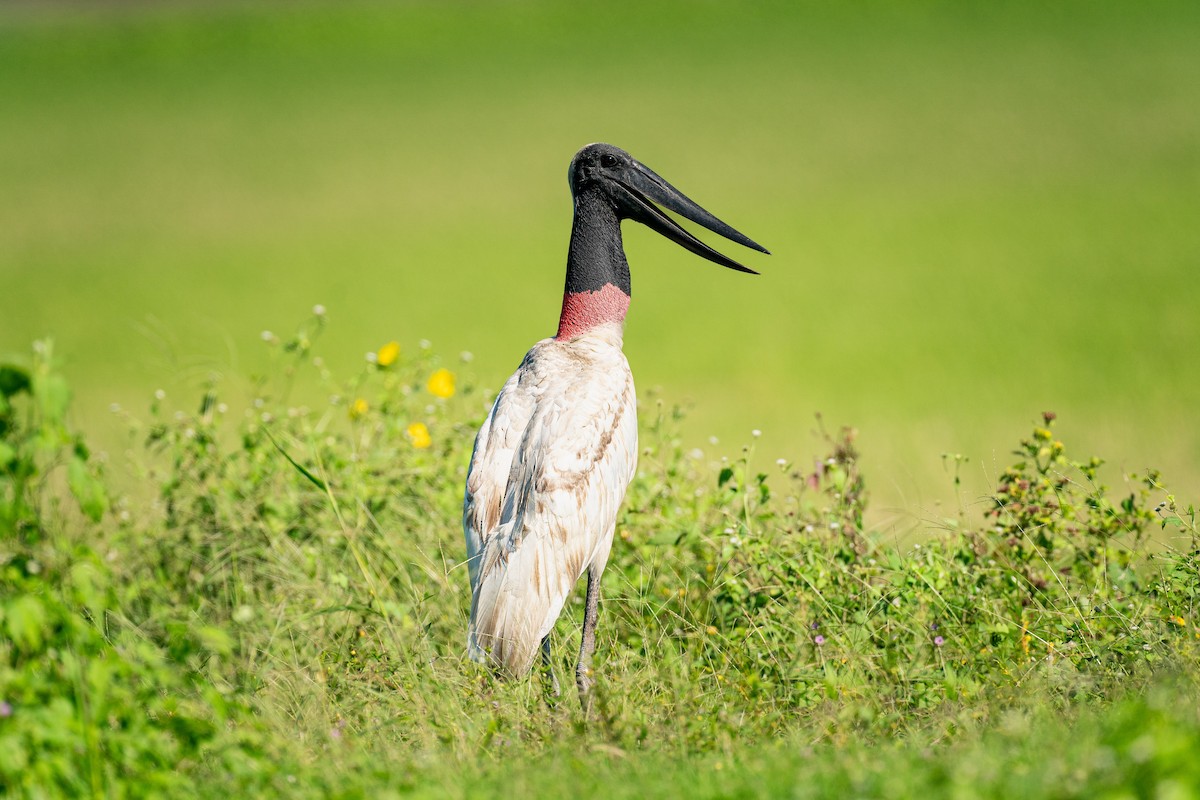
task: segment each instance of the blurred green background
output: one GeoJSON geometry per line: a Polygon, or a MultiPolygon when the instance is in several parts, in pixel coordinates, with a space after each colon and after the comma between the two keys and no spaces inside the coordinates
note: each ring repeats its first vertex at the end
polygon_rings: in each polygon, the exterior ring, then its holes
{"type": "Polygon", "coordinates": [[[1180,495],[1194,496],[1200,477],[1200,375],[1200,3],[604,3],[307,3],[282,5],[121,4],[3,5],[0,14],[0,353],[23,352],[34,337],[54,335],[78,395],[75,417],[102,446],[118,449],[125,435],[109,404],[140,410],[160,387],[188,406],[210,374],[251,375],[266,362],[260,330],[288,331],[318,302],[329,308],[326,360],[346,374],[388,339],[476,355],[467,370],[497,388],[534,341],[555,331],[571,211],[565,168],[577,147],[599,139],[623,146],[710,210],[773,250],[769,258],[705,238],[764,273],[758,279],[719,269],[632,223],[625,230],[635,289],[625,346],[640,387],[696,404],[684,437],[710,454],[736,454],[757,427],[761,463],[816,454],[814,413],[858,428],[878,514],[896,521],[940,517],[954,494],[940,454],[968,454],[963,499],[977,498],[1011,459],[1007,448],[1043,410],[1056,410],[1072,450],[1111,455],[1123,471],[1159,466],[1180,495]]]}

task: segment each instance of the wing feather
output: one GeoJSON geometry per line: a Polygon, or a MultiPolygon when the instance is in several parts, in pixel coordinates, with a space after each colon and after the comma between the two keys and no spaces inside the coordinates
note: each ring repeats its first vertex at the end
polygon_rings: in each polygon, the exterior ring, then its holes
{"type": "Polygon", "coordinates": [[[463,521],[471,588],[474,593],[479,569],[479,561],[484,542],[499,526],[502,505],[515,451],[532,415],[536,398],[529,388],[520,386],[521,369],[505,383],[477,435],[471,459],[464,498],[463,521]]]}

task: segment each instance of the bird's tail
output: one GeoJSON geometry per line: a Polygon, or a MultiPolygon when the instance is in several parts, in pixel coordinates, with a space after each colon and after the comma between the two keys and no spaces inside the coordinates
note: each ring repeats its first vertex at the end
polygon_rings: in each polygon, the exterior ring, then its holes
{"type": "Polygon", "coordinates": [[[478,602],[479,592],[472,608],[480,611],[473,614],[468,629],[468,652],[471,659],[479,663],[488,665],[504,676],[519,677],[528,673],[532,666],[541,638],[528,616],[511,607],[512,603],[501,603],[499,607],[485,599],[482,604],[478,602]]]}
{"type": "Polygon", "coordinates": [[[564,575],[551,569],[552,556],[542,550],[551,546],[549,542],[527,540],[515,550],[508,551],[502,543],[506,537],[496,536],[485,548],[477,582],[474,588],[468,634],[468,653],[473,660],[490,665],[502,674],[512,677],[523,676],[530,671],[542,639],[552,629],[579,570],[569,570],[564,575]]]}

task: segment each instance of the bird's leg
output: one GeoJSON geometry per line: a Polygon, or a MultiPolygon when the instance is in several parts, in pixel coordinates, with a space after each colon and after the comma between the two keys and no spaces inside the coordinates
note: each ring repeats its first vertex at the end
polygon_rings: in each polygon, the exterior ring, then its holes
{"type": "Polygon", "coordinates": [[[600,570],[594,565],[588,568],[588,580],[585,605],[585,613],[582,631],[580,651],[576,672],[576,681],[584,711],[589,711],[591,703],[591,688],[593,684],[591,673],[591,659],[595,646],[595,628],[597,623],[600,582],[600,570]]]}
{"type": "Polygon", "coordinates": [[[552,667],[551,654],[550,635],[548,634],[542,639],[541,648],[544,676],[548,678],[549,690],[552,697],[557,698],[560,696],[560,685],[552,667]]]}

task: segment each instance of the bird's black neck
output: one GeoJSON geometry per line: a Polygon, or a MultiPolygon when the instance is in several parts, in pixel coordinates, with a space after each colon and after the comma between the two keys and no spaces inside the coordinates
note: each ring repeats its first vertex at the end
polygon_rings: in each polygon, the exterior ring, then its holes
{"type": "Polygon", "coordinates": [[[586,191],[575,197],[575,208],[567,262],[565,294],[600,291],[607,283],[615,286],[627,296],[631,294],[630,272],[623,248],[620,220],[612,206],[599,192],[586,191]]]}
{"type": "Polygon", "coordinates": [[[630,302],[630,271],[624,254],[619,217],[611,204],[598,192],[586,191],[576,196],[574,218],[569,248],[563,304],[556,339],[571,339],[599,326],[610,323],[623,324],[630,302]]]}

